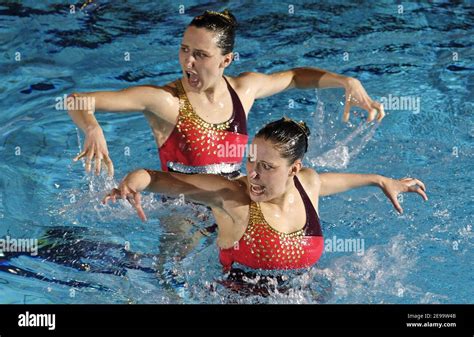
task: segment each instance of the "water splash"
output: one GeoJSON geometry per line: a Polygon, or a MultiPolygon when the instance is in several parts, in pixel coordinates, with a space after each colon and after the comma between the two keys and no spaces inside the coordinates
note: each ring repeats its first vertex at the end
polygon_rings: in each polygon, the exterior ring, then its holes
{"type": "MultiPolygon", "coordinates": [[[[342,139],[340,139],[340,134],[343,134],[341,128],[337,128],[333,120],[326,119],[324,115],[329,114],[325,110],[324,104],[317,93],[318,101],[314,115],[315,125],[314,131],[315,137],[311,137],[309,148],[312,149],[309,154],[311,167],[315,166],[335,169],[342,169],[347,168],[351,159],[355,158],[365,147],[374,135],[379,123],[369,123],[363,122],[356,127],[350,123],[348,125],[353,131],[342,139]]],[[[328,115],[335,115],[334,112],[328,115]]]]}

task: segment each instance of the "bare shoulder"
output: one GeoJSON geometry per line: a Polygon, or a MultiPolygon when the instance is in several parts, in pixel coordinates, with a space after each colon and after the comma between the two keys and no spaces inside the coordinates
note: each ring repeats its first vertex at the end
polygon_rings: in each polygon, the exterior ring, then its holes
{"type": "Polygon", "coordinates": [[[142,85],[128,88],[127,90],[133,90],[137,93],[143,95],[152,95],[161,99],[166,98],[176,97],[178,96],[176,88],[176,81],[173,81],[162,86],[153,85],[149,84],[147,85],[142,85]]]}
{"type": "Polygon", "coordinates": [[[226,77],[230,84],[237,93],[242,103],[247,115],[250,111],[252,106],[253,105],[260,87],[262,86],[261,82],[261,78],[259,79],[258,75],[262,75],[261,74],[250,72],[245,72],[235,77],[226,77]]]}
{"type": "Polygon", "coordinates": [[[301,182],[304,188],[308,187],[306,188],[315,189],[313,188],[319,189],[321,183],[319,175],[316,171],[310,168],[302,168],[297,175],[301,182]]]}
{"type": "Polygon", "coordinates": [[[265,76],[265,75],[255,72],[244,72],[235,77],[228,77],[229,80],[231,84],[232,85],[237,88],[249,88],[253,86],[253,84],[261,78],[261,76],[265,76]]]}
{"type": "Polygon", "coordinates": [[[138,91],[141,98],[146,104],[146,110],[163,119],[173,121],[177,115],[179,100],[175,80],[162,86],[150,85],[145,85],[134,87],[133,88],[138,91]]]}

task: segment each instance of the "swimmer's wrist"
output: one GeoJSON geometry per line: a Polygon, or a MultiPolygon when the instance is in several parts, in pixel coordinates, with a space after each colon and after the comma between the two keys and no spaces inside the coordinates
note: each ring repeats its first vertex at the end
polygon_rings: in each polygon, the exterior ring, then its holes
{"type": "Polygon", "coordinates": [[[374,173],[372,180],[373,178],[373,185],[377,186],[378,187],[383,188],[384,184],[384,180],[385,182],[387,178],[381,175],[375,174],[374,173]]]}
{"type": "Polygon", "coordinates": [[[85,127],[84,129],[84,133],[87,135],[89,135],[98,131],[101,131],[102,133],[102,128],[100,126],[97,122],[90,124],[85,127]]]}
{"type": "Polygon", "coordinates": [[[353,86],[358,82],[359,82],[359,80],[355,78],[341,75],[338,75],[341,77],[340,81],[342,85],[345,89],[347,89],[353,86]]]}

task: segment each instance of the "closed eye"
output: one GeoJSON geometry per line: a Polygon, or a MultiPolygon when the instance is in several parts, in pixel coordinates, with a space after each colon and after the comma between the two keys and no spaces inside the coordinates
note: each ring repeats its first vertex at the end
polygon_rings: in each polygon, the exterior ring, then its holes
{"type": "Polygon", "coordinates": [[[266,170],[269,170],[273,168],[273,167],[265,163],[262,163],[262,167],[266,170]]]}

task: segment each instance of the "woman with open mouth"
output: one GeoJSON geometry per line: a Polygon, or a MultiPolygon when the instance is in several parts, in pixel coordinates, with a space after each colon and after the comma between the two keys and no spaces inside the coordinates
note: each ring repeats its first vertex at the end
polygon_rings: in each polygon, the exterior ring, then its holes
{"type": "Polygon", "coordinates": [[[120,184],[105,196],[103,203],[120,199],[127,199],[135,208],[141,219],[145,221],[146,217],[141,205],[141,192],[146,191],[175,196],[181,194],[193,201],[208,205],[211,209],[218,227],[217,243],[220,254],[219,258],[224,270],[234,276],[240,273],[233,270],[235,263],[252,269],[278,270],[299,269],[311,267],[319,260],[324,248],[323,238],[318,209],[319,197],[339,193],[363,186],[375,186],[380,188],[392,203],[397,211],[402,214],[403,210],[397,198],[400,193],[415,192],[427,201],[425,185],[419,180],[412,178],[395,180],[376,174],[318,173],[312,169],[302,167],[302,160],[307,150],[309,131],[305,123],[284,118],[268,124],[257,133],[252,143],[255,147],[255,153],[247,161],[247,175],[234,180],[230,180],[218,175],[202,174],[190,175],[141,169],[129,173],[120,184]]]}
{"type": "MultiPolygon", "coordinates": [[[[105,91],[71,94],[69,99],[93,99],[95,107],[79,110],[70,109],[69,113],[75,124],[85,132],[85,140],[83,150],[74,160],[85,158],[85,168],[88,173],[94,160],[95,173],[100,174],[102,162],[106,165],[109,175],[113,176],[113,163],[110,157],[103,132],[93,113],[97,111],[124,112],[143,112],[149,123],[158,147],[162,170],[186,173],[205,173],[225,175],[234,178],[239,176],[243,154],[239,153],[222,156],[218,153],[219,147],[232,145],[237,146],[247,144],[247,116],[255,100],[276,94],[292,88],[319,88],[340,87],[345,88],[346,101],[343,119],[347,122],[352,105],[368,110],[368,120],[381,120],[385,115],[382,104],[371,100],[358,80],[315,68],[296,68],[267,75],[254,72],[245,72],[236,77],[224,76],[224,71],[232,63],[234,56],[233,50],[237,22],[234,16],[227,10],[223,12],[208,11],[192,20],[184,33],[179,52],[179,57],[182,73],[182,78],[162,86],[147,85],[131,87],[118,91],[105,91]]],[[[252,189],[254,195],[265,195],[265,188],[256,184],[252,189]]]]}

